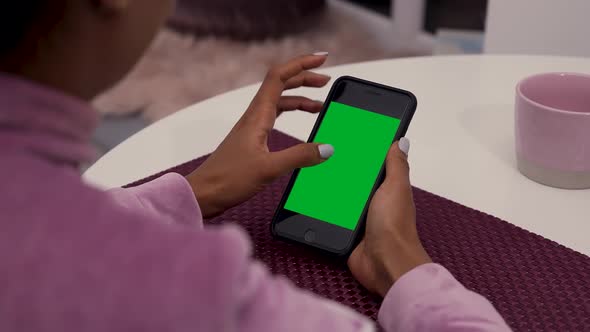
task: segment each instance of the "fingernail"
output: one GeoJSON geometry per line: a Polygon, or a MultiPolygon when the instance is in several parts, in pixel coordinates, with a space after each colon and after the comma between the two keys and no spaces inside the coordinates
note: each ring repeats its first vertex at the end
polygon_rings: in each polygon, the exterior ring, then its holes
{"type": "Polygon", "coordinates": [[[321,144],[323,145],[319,145],[318,148],[320,155],[322,159],[328,159],[334,154],[334,150],[335,151],[333,146],[329,144],[321,144]]]}
{"type": "Polygon", "coordinates": [[[398,145],[401,151],[407,156],[409,155],[410,145],[410,140],[405,137],[402,137],[399,141],[398,145]]]}
{"type": "Polygon", "coordinates": [[[315,100],[316,103],[324,104],[324,101],[320,100],[315,100]]]}
{"type": "Polygon", "coordinates": [[[323,51],[319,51],[314,53],[311,55],[318,56],[328,56],[329,54],[329,52],[323,51]]]}

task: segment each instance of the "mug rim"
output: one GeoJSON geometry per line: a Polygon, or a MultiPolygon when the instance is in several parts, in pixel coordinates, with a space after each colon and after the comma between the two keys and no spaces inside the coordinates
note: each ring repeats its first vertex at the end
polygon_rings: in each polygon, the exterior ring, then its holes
{"type": "Polygon", "coordinates": [[[567,114],[581,116],[590,116],[590,112],[579,112],[561,109],[545,105],[535,101],[526,96],[522,91],[522,86],[526,83],[532,80],[547,76],[552,76],[556,75],[563,76],[572,76],[581,77],[590,80],[590,74],[571,72],[546,72],[532,75],[524,78],[518,83],[516,88],[518,96],[528,103],[529,103],[536,107],[541,108],[545,110],[550,111],[567,114]]]}

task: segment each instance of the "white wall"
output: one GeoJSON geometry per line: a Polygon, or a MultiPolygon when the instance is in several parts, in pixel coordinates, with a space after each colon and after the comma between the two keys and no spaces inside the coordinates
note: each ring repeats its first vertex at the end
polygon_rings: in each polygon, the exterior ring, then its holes
{"type": "Polygon", "coordinates": [[[590,56],[590,0],[489,0],[488,18],[486,32],[485,53],[493,53],[539,54],[548,55],[590,56]]]}

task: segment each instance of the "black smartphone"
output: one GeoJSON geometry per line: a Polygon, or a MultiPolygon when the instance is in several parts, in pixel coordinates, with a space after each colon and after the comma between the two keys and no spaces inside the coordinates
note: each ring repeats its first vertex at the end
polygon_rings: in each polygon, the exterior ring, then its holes
{"type": "Polygon", "coordinates": [[[348,256],[363,235],[366,215],[371,198],[384,179],[384,162],[390,146],[397,140],[405,135],[417,106],[417,101],[413,93],[352,77],[345,76],[338,79],[333,85],[308,141],[333,145],[335,150],[332,157],[320,165],[297,170],[293,173],[273,219],[271,226],[271,232],[275,237],[308,245],[338,256],[348,256]]]}

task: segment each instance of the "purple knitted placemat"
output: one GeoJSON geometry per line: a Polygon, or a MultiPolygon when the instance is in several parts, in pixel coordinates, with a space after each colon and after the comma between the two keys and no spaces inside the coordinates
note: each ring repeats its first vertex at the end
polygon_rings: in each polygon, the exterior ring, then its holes
{"type": "MultiPolygon", "coordinates": [[[[497,218],[485,214],[416,188],[414,189],[420,237],[434,261],[443,265],[453,273],[456,278],[468,288],[488,298],[515,331],[590,331],[590,258],[497,218]]],[[[239,224],[248,231],[254,244],[256,258],[267,264],[274,273],[285,275],[300,287],[347,305],[366,315],[376,318],[381,301],[367,292],[355,281],[345,265],[306,248],[273,240],[270,234],[269,225],[289,177],[283,177],[249,201],[228,211],[223,215],[208,222],[217,224],[228,222],[239,224]]],[[[204,161],[202,157],[133,184],[138,185],[170,171],[187,175],[204,161]]],[[[283,149],[300,141],[275,131],[271,136],[270,142],[271,150],[283,149]]]]}

